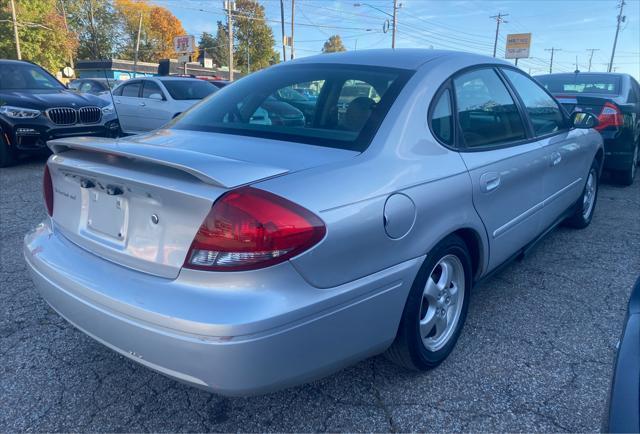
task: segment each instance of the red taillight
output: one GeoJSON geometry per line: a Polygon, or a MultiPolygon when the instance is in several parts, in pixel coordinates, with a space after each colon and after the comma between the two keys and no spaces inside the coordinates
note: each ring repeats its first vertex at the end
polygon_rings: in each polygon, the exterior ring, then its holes
{"type": "Polygon", "coordinates": [[[257,269],[280,263],[308,249],[317,243],[324,237],[326,230],[323,222],[309,211],[292,202],[271,193],[250,187],[245,187],[227,193],[216,201],[197,233],[190,247],[184,266],[193,269],[225,271],[235,271],[257,269]]]}
{"type": "Polygon", "coordinates": [[[614,104],[607,102],[604,106],[599,116],[598,115],[599,124],[594,128],[597,130],[602,130],[606,128],[611,126],[615,127],[619,127],[623,126],[623,117],[622,113],[618,107],[614,104]]]}
{"type": "Polygon", "coordinates": [[[48,165],[45,165],[44,173],[43,178],[43,193],[46,209],[49,216],[53,215],[54,204],[52,180],[48,165]]]}

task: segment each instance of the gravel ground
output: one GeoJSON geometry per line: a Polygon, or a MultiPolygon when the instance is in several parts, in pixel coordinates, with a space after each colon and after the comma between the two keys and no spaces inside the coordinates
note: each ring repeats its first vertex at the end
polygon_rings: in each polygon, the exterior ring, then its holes
{"type": "Polygon", "coordinates": [[[434,371],[422,374],[404,372],[381,357],[372,358],[315,383],[264,396],[248,398],[224,398],[177,383],[119,356],[71,327],[46,305],[35,291],[22,258],[22,235],[45,216],[40,187],[43,159],[27,161],[18,166],[0,170],[0,432],[31,431],[488,431],[595,431],[600,429],[615,351],[631,286],[640,271],[640,180],[627,189],[604,183],[591,227],[581,231],[560,228],[551,233],[525,260],[515,263],[475,289],[465,329],[452,356],[434,371]]]}

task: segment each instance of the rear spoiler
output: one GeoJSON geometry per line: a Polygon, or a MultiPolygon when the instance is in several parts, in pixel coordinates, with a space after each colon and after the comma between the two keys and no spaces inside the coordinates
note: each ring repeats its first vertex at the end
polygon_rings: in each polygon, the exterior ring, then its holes
{"type": "Polygon", "coordinates": [[[178,148],[142,144],[119,139],[120,140],[91,137],[77,137],[52,140],[46,143],[54,154],[60,154],[70,150],[75,150],[113,155],[172,168],[190,174],[205,183],[225,188],[231,188],[279,175],[287,173],[287,169],[269,166],[178,148]]]}

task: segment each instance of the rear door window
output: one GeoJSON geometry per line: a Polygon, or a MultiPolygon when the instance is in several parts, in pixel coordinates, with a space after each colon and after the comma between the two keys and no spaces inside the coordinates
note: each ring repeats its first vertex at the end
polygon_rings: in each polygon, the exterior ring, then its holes
{"type": "Polygon", "coordinates": [[[122,93],[121,95],[124,97],[135,97],[135,98],[139,97],[140,83],[141,82],[132,82],[134,83],[129,83],[123,86],[122,93]]]}
{"type": "Polygon", "coordinates": [[[526,131],[517,106],[498,74],[492,68],[474,70],[458,76],[453,80],[457,106],[457,116],[462,132],[464,144],[469,148],[475,148],[500,145],[525,139],[526,131]]]}
{"type": "Polygon", "coordinates": [[[549,95],[535,82],[521,73],[510,69],[501,69],[505,74],[522,100],[531,121],[536,136],[541,136],[554,133],[559,131],[565,129],[566,125],[565,119],[557,102],[549,95]]]}
{"type": "Polygon", "coordinates": [[[151,95],[155,95],[156,98],[162,99],[163,95],[162,91],[158,85],[154,82],[149,80],[145,80],[143,84],[143,90],[142,97],[147,99],[151,97],[151,95]]]}

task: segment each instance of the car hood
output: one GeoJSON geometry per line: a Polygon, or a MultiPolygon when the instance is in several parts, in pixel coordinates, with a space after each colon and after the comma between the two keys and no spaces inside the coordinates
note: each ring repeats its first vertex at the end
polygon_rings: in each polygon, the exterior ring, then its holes
{"type": "Polygon", "coordinates": [[[106,101],[96,96],[88,94],[81,94],[66,89],[32,90],[26,89],[24,90],[0,90],[0,105],[9,105],[40,110],[43,110],[54,107],[72,107],[77,108],[87,106],[96,106],[103,107],[108,104],[106,101]]]}

